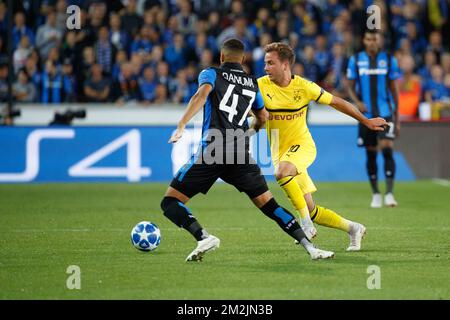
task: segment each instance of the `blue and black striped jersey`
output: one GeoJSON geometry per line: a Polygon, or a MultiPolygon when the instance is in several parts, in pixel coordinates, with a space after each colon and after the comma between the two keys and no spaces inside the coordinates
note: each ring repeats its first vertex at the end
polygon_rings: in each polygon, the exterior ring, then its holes
{"type": "Polygon", "coordinates": [[[364,113],[366,117],[388,117],[392,116],[396,107],[391,93],[389,89],[389,80],[395,80],[401,77],[401,73],[396,59],[383,51],[379,52],[373,60],[364,50],[351,57],[348,64],[347,71],[347,78],[356,81],[356,91],[360,98],[369,109],[364,113]]]}

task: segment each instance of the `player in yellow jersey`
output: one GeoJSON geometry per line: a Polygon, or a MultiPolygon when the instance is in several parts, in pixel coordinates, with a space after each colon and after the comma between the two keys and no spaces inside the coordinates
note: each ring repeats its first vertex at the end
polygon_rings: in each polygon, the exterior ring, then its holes
{"type": "Polygon", "coordinates": [[[299,214],[302,226],[306,234],[310,239],[315,237],[316,230],[312,221],[320,225],[331,227],[347,232],[350,237],[350,244],[346,251],[356,251],[360,250],[362,238],[367,229],[361,224],[345,219],[333,211],[315,204],[311,194],[317,190],[306,169],[314,162],[316,155],[316,147],[306,123],[306,114],[310,100],[331,106],[340,111],[354,118],[365,125],[371,130],[382,131],[387,124],[385,120],[381,118],[367,119],[358,109],[348,102],[325,91],[315,83],[304,79],[291,73],[291,67],[294,63],[295,57],[293,50],[285,43],[271,43],[265,47],[265,71],[267,75],[258,79],[258,85],[264,100],[264,105],[270,116],[266,126],[277,181],[299,214]]]}

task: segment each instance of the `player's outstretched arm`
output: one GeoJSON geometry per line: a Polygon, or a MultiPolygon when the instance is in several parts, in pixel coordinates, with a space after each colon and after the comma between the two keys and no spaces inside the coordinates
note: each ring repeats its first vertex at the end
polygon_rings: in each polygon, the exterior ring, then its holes
{"type": "Polygon", "coordinates": [[[375,118],[368,119],[355,107],[352,104],[345,100],[334,95],[330,104],[331,106],[339,111],[348,115],[352,117],[366,126],[370,129],[376,131],[383,131],[387,123],[385,119],[379,117],[375,118]]]}
{"type": "Polygon", "coordinates": [[[199,110],[203,107],[206,102],[207,98],[209,94],[213,88],[209,83],[204,83],[206,84],[201,85],[195,94],[191,98],[188,104],[185,112],[178,124],[176,131],[172,135],[168,142],[173,143],[177,142],[182,136],[186,125],[199,110]]]}

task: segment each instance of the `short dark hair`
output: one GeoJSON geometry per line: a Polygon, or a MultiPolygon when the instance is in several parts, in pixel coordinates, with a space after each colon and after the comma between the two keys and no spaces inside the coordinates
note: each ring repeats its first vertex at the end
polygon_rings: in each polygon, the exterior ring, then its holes
{"type": "Polygon", "coordinates": [[[224,42],[222,45],[222,50],[231,51],[231,52],[240,54],[244,52],[245,47],[243,42],[235,38],[233,38],[225,41],[224,42]]]}
{"type": "Polygon", "coordinates": [[[367,35],[365,34],[373,35],[377,35],[379,34],[379,30],[377,29],[368,29],[368,28],[364,30],[364,32],[363,36],[367,35]]]}
{"type": "Polygon", "coordinates": [[[287,44],[279,42],[276,42],[266,45],[264,49],[266,53],[273,52],[277,52],[278,56],[281,61],[288,61],[291,66],[295,63],[295,55],[293,49],[287,44]]]}

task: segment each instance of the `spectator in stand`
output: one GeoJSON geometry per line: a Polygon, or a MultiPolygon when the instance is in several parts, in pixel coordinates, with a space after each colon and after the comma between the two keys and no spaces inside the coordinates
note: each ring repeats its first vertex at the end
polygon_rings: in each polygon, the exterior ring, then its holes
{"type": "Polygon", "coordinates": [[[156,88],[156,96],[154,102],[156,104],[163,104],[168,102],[168,91],[166,86],[162,84],[158,84],[156,88]]]}
{"type": "Polygon", "coordinates": [[[56,3],[55,7],[56,19],[56,27],[60,30],[64,30],[66,29],[67,17],[67,1],[65,0],[57,0],[56,3]]]}
{"type": "Polygon", "coordinates": [[[414,59],[411,55],[407,55],[402,57],[399,61],[399,65],[402,72],[402,76],[399,80],[398,84],[399,92],[399,115],[401,120],[410,119],[416,118],[418,113],[418,108],[420,101],[422,93],[421,92],[421,81],[419,76],[414,73],[415,64],[414,59]]]}
{"type": "Polygon", "coordinates": [[[91,76],[85,81],[83,89],[85,97],[87,102],[100,103],[109,101],[110,92],[110,88],[111,84],[109,79],[103,76],[103,70],[101,64],[94,64],[91,69],[91,76]]]}
{"type": "Polygon", "coordinates": [[[430,33],[429,38],[429,44],[427,50],[430,50],[434,52],[436,56],[438,64],[440,61],[440,57],[442,56],[440,55],[444,53],[444,48],[442,42],[442,36],[440,32],[438,31],[434,31],[430,33]]]}
{"type": "Polygon", "coordinates": [[[34,32],[30,28],[26,26],[26,20],[25,16],[23,12],[17,12],[14,19],[15,23],[15,24],[12,31],[13,37],[13,49],[17,48],[23,36],[24,36],[28,37],[30,44],[33,45],[35,44],[35,36],[34,32]]]}
{"type": "Polygon", "coordinates": [[[276,27],[276,41],[279,42],[288,42],[289,40],[290,33],[289,32],[289,23],[288,16],[285,14],[281,12],[280,14],[279,12],[279,19],[277,20],[276,27]]]}
{"type": "Polygon", "coordinates": [[[424,88],[425,94],[425,100],[430,103],[438,102],[444,99],[447,94],[447,90],[444,83],[444,75],[443,70],[441,66],[436,64],[431,67],[431,73],[432,79],[426,83],[424,88]]]}
{"type": "MultiPolygon", "coordinates": [[[[338,2],[341,2],[338,0],[327,0],[325,4],[325,11],[329,17],[328,21],[333,20],[337,17],[338,17],[341,12],[346,9],[344,5],[338,2]]],[[[355,2],[357,5],[358,1],[353,1],[352,5],[353,3],[354,12],[357,7],[355,9],[355,2]]],[[[364,9],[364,5],[362,1],[359,1],[361,7],[364,9]]],[[[355,19],[355,21],[359,21],[357,20],[355,19]]]]}
{"type": "Polygon", "coordinates": [[[144,66],[144,57],[142,54],[136,53],[131,56],[130,62],[132,66],[132,70],[133,74],[137,76],[138,78],[141,76],[144,66]]]}
{"type": "Polygon", "coordinates": [[[205,69],[209,67],[214,65],[213,60],[213,54],[211,50],[207,49],[206,49],[202,52],[199,64],[199,69],[205,69]]]}
{"type": "Polygon", "coordinates": [[[142,101],[144,105],[148,105],[154,101],[156,97],[156,87],[158,83],[157,82],[155,78],[155,73],[152,67],[149,66],[144,69],[143,74],[143,78],[142,76],[139,80],[139,84],[140,90],[142,94],[142,101]]]}
{"type": "Polygon", "coordinates": [[[450,52],[446,52],[441,55],[441,65],[445,74],[450,74],[450,52]]]}
{"type": "Polygon", "coordinates": [[[78,89],[76,81],[76,77],[74,74],[73,70],[73,66],[70,60],[71,59],[65,59],[62,64],[61,66],[61,70],[63,78],[64,97],[63,98],[64,102],[69,103],[71,103],[76,102],[77,96],[77,89],[78,89]]]}
{"type": "Polygon", "coordinates": [[[124,50],[128,52],[129,46],[129,36],[126,31],[122,29],[120,15],[116,13],[111,13],[109,22],[110,28],[110,41],[114,46],[117,50],[124,50]]]}
{"type": "Polygon", "coordinates": [[[135,103],[141,99],[141,94],[138,82],[138,77],[133,72],[133,65],[129,62],[122,64],[120,73],[117,81],[113,85],[112,92],[114,101],[119,104],[135,103]]]}
{"type": "Polygon", "coordinates": [[[295,62],[292,68],[292,72],[294,75],[298,75],[302,77],[304,77],[304,68],[303,64],[299,62],[295,62]]]}
{"type": "Polygon", "coordinates": [[[324,87],[328,89],[333,95],[337,95],[343,97],[347,97],[347,93],[346,93],[344,76],[348,60],[345,55],[343,45],[337,42],[333,46],[332,50],[332,54],[330,63],[330,67],[327,72],[324,81],[324,87]]]}
{"type": "Polygon", "coordinates": [[[262,34],[265,33],[271,33],[273,27],[276,23],[270,16],[270,12],[268,8],[264,7],[260,8],[259,7],[256,18],[252,24],[248,27],[254,39],[259,39],[262,34]]]}
{"type": "Polygon", "coordinates": [[[28,36],[24,35],[21,39],[19,44],[17,48],[14,52],[13,55],[13,59],[14,73],[17,73],[20,69],[24,67],[27,59],[31,53],[32,49],[28,36]]]}
{"type": "Polygon", "coordinates": [[[431,72],[432,66],[436,64],[437,61],[435,53],[431,50],[427,50],[425,54],[425,60],[424,58],[425,64],[418,71],[419,76],[421,77],[423,82],[425,83],[431,80],[432,76],[431,77],[431,72]]]}
{"type": "Polygon", "coordinates": [[[126,62],[127,62],[127,54],[125,50],[121,50],[116,53],[115,62],[112,69],[112,80],[113,82],[117,80],[119,76],[122,64],[126,62]]]}
{"type": "MultiPolygon", "coordinates": [[[[80,84],[84,84],[85,80],[89,78],[92,66],[95,64],[95,52],[93,48],[94,47],[86,47],[83,49],[81,63],[77,67],[75,71],[76,81],[76,82],[80,84]]],[[[84,90],[78,90],[78,100],[84,102],[84,90]]]]}
{"type": "Polygon", "coordinates": [[[242,0],[232,0],[228,10],[228,13],[223,16],[222,21],[222,27],[227,28],[234,24],[234,23],[238,17],[241,17],[246,15],[244,4],[242,0]]]}
{"type": "Polygon", "coordinates": [[[25,66],[25,70],[28,76],[30,81],[34,86],[36,90],[36,94],[35,101],[33,102],[38,102],[39,98],[40,98],[41,78],[42,75],[38,68],[38,64],[36,60],[34,59],[27,59],[26,62],[25,66]]]}
{"type": "Polygon", "coordinates": [[[60,58],[63,60],[69,59],[73,65],[78,65],[79,63],[81,52],[81,48],[78,44],[76,38],[76,32],[72,31],[68,31],[65,35],[65,40],[60,49],[60,58]]]}
{"type": "Polygon", "coordinates": [[[264,66],[265,68],[264,56],[265,58],[265,49],[264,51],[265,46],[272,42],[272,38],[270,34],[268,33],[264,33],[260,35],[259,46],[254,49],[253,52],[252,56],[253,66],[253,73],[256,77],[260,77],[265,75],[264,66]]]}
{"type": "Polygon", "coordinates": [[[232,26],[227,28],[218,36],[217,41],[217,47],[221,47],[222,43],[226,40],[230,38],[236,38],[240,40],[244,43],[246,53],[250,53],[254,46],[254,41],[253,37],[251,33],[247,28],[247,18],[243,15],[238,15],[235,19],[232,26]]]}
{"type": "Polygon", "coordinates": [[[184,43],[183,35],[179,33],[174,35],[174,42],[165,49],[164,57],[166,62],[168,62],[170,69],[170,73],[173,77],[178,71],[178,70],[185,67],[187,63],[186,55],[187,55],[186,49],[184,43]]]}
{"type": "Polygon", "coordinates": [[[208,17],[208,30],[207,32],[208,36],[215,38],[217,38],[220,34],[222,31],[222,29],[220,25],[220,14],[216,11],[214,11],[210,13],[208,17]]]}
{"type": "Polygon", "coordinates": [[[181,68],[177,73],[176,79],[172,80],[170,86],[171,96],[173,97],[172,101],[179,104],[183,104],[187,103],[195,92],[191,92],[191,88],[188,82],[186,70],[181,68]]]}
{"type": "Polygon", "coordinates": [[[94,47],[96,58],[97,63],[101,65],[102,69],[105,74],[110,75],[112,70],[112,67],[114,63],[114,58],[116,54],[116,48],[111,44],[109,34],[108,27],[104,26],[99,28],[98,39],[94,47]]]}
{"type": "Polygon", "coordinates": [[[50,49],[47,59],[47,61],[51,61],[59,70],[60,67],[60,63],[61,65],[59,51],[57,47],[50,49]]]}
{"type": "Polygon", "coordinates": [[[124,13],[121,17],[121,22],[122,28],[126,31],[128,35],[134,35],[138,33],[143,23],[142,17],[137,14],[137,0],[128,0],[126,6],[124,13]]]}
{"type": "Polygon", "coordinates": [[[151,27],[146,25],[144,25],[141,29],[141,31],[138,38],[132,42],[131,47],[130,53],[133,54],[135,53],[150,54],[154,45],[154,44],[151,39],[151,33],[156,31],[151,27]]]}
{"type": "Polygon", "coordinates": [[[320,67],[315,60],[315,52],[313,46],[309,45],[304,48],[302,56],[301,61],[304,67],[304,77],[311,81],[316,82],[320,81],[322,79],[322,75],[320,71],[320,67]]]}
{"type": "Polygon", "coordinates": [[[423,36],[418,34],[417,28],[416,24],[412,22],[408,22],[406,25],[406,34],[405,38],[409,40],[411,44],[412,51],[417,60],[421,62],[421,58],[426,49],[427,45],[427,41],[426,40],[423,36]]]}
{"type": "Polygon", "coordinates": [[[307,46],[315,46],[316,38],[318,34],[317,23],[313,21],[308,21],[310,22],[305,23],[304,27],[300,36],[301,42],[301,47],[303,48],[307,46]]]}
{"type": "Polygon", "coordinates": [[[36,89],[33,83],[29,81],[29,77],[25,69],[21,69],[18,71],[17,80],[13,86],[13,93],[15,101],[24,103],[25,102],[35,102],[36,98],[36,89]]]}
{"type": "Polygon", "coordinates": [[[58,47],[63,35],[61,30],[56,27],[56,14],[54,11],[50,11],[47,16],[46,24],[41,26],[37,31],[36,42],[36,46],[39,51],[40,56],[44,61],[48,59],[47,58],[49,51],[53,48],[58,47]]]}
{"type": "Polygon", "coordinates": [[[208,38],[208,37],[205,32],[201,32],[196,34],[194,43],[190,44],[190,49],[192,53],[190,59],[191,60],[193,60],[197,62],[201,60],[201,57],[204,50],[208,50],[211,51],[212,55],[215,56],[219,53],[218,52],[216,44],[214,39],[208,38]]]}
{"type": "Polygon", "coordinates": [[[41,102],[45,104],[58,103],[62,103],[64,100],[63,93],[64,95],[63,88],[63,81],[61,72],[59,72],[57,68],[52,61],[48,60],[45,65],[45,68],[42,74],[41,102]]]}
{"type": "Polygon", "coordinates": [[[167,28],[165,28],[162,34],[162,39],[165,44],[168,44],[173,43],[175,34],[178,33],[179,27],[178,21],[176,17],[171,15],[168,19],[167,24],[167,28]]]}
{"type": "Polygon", "coordinates": [[[197,17],[196,15],[192,13],[192,9],[191,4],[189,0],[180,0],[176,2],[179,9],[178,15],[177,13],[176,18],[178,21],[178,25],[180,28],[179,30],[184,36],[195,33],[195,26],[197,22],[197,17]]]}
{"type": "Polygon", "coordinates": [[[327,48],[327,41],[326,37],[322,35],[318,35],[316,38],[315,43],[315,60],[319,66],[321,74],[324,75],[326,74],[329,68],[331,61],[331,54],[329,50],[327,48]]]}
{"type": "Polygon", "coordinates": [[[159,84],[162,84],[166,86],[166,88],[169,84],[170,79],[169,68],[168,64],[164,61],[159,61],[156,67],[156,77],[159,84]]]}

